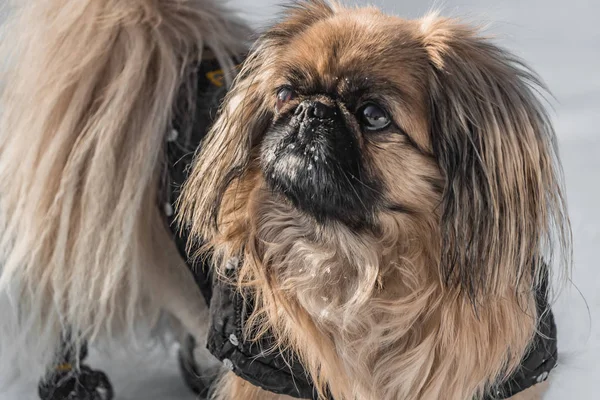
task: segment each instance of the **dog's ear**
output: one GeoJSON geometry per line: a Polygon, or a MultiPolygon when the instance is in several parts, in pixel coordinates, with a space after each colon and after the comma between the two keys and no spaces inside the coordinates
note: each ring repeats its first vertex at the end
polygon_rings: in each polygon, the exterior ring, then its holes
{"type": "Polygon", "coordinates": [[[288,43],[289,39],[316,22],[332,15],[335,10],[324,0],[305,0],[286,7],[282,21],[263,34],[257,41],[242,67],[225,99],[218,116],[195,158],[194,166],[181,194],[178,206],[178,220],[182,227],[188,227],[192,238],[209,238],[217,232],[220,206],[224,195],[229,186],[246,172],[251,165],[251,157],[253,150],[259,142],[272,120],[274,104],[269,80],[277,74],[275,63],[278,57],[278,51],[288,43]]]}
{"type": "Polygon", "coordinates": [[[559,247],[562,254],[568,256],[570,233],[561,186],[561,173],[557,158],[555,137],[550,121],[534,90],[543,88],[539,81],[521,61],[478,35],[477,31],[454,20],[430,16],[419,22],[420,33],[430,60],[429,99],[430,130],[434,152],[446,180],[441,208],[441,231],[442,239],[441,272],[448,285],[458,285],[475,300],[482,294],[501,293],[535,284],[544,258],[552,257],[546,250],[559,247]]]}
{"type": "Polygon", "coordinates": [[[221,200],[230,184],[243,175],[250,163],[250,155],[255,142],[268,126],[273,116],[272,109],[268,103],[265,87],[265,78],[262,67],[266,64],[269,51],[268,47],[258,44],[245,61],[225,98],[214,123],[196,154],[191,172],[182,189],[177,205],[178,211],[177,217],[181,228],[189,229],[190,239],[210,238],[217,230],[217,223],[221,200]]]}

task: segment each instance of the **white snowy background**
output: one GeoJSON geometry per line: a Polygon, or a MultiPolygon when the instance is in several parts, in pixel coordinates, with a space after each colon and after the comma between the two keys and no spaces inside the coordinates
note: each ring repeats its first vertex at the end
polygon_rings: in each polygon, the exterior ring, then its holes
{"type": "MultiPolygon", "coordinates": [[[[551,387],[545,400],[599,400],[600,361],[600,270],[597,266],[600,246],[600,107],[600,0],[447,0],[441,3],[428,0],[370,0],[370,4],[376,5],[388,12],[405,17],[419,17],[431,9],[441,9],[444,15],[459,16],[475,22],[486,22],[490,24],[489,32],[494,33],[498,41],[526,60],[543,78],[555,97],[553,115],[559,139],[561,154],[565,172],[570,214],[573,226],[575,255],[572,282],[564,290],[554,306],[559,332],[560,365],[551,376],[551,387]]],[[[104,369],[111,377],[119,400],[194,400],[182,382],[174,358],[161,354],[103,357],[91,361],[94,367],[104,369]]],[[[274,18],[281,1],[267,0],[231,0],[230,4],[257,27],[264,27],[274,18]]],[[[35,400],[36,381],[18,383],[7,389],[0,388],[0,400],[35,400]]],[[[364,4],[368,2],[358,0],[353,3],[364,4]]]]}

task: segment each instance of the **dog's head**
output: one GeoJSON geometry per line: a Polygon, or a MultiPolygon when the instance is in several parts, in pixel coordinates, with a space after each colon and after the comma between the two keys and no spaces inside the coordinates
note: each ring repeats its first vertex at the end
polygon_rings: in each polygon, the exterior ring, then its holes
{"type": "MultiPolygon", "coordinates": [[[[287,197],[297,208],[314,217],[317,223],[341,222],[357,230],[376,226],[380,213],[433,211],[433,202],[443,183],[435,164],[426,120],[427,108],[425,93],[420,88],[426,78],[427,53],[408,46],[399,49],[397,44],[411,39],[411,30],[404,26],[397,27],[393,20],[376,13],[358,13],[367,17],[365,21],[353,18],[325,19],[288,38],[276,31],[269,34],[274,42],[282,41],[281,52],[274,57],[271,73],[272,119],[260,143],[260,164],[265,178],[271,188],[287,197]]],[[[283,27],[281,32],[289,34],[291,28],[283,27]]]]}
{"type": "MultiPolygon", "coordinates": [[[[270,191],[270,200],[287,204],[317,226],[343,226],[360,236],[388,230],[385,224],[408,226],[418,220],[439,265],[439,278],[449,285],[459,285],[472,296],[499,286],[514,285],[555,244],[565,250],[570,237],[559,179],[560,173],[555,152],[555,137],[548,118],[532,88],[539,87],[538,79],[518,60],[479,35],[477,30],[453,20],[433,16],[411,21],[385,15],[374,9],[347,9],[312,0],[289,8],[285,20],[264,34],[245,63],[203,148],[184,191],[181,218],[192,222],[192,229],[198,236],[212,238],[219,229],[253,212],[257,198],[250,193],[270,191]]],[[[240,229],[253,229],[245,221],[240,229]]]]}

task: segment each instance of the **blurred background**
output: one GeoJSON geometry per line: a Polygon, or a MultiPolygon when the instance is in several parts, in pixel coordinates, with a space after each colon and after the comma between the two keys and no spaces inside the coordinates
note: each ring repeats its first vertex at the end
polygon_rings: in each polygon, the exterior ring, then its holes
{"type": "MultiPolygon", "coordinates": [[[[418,18],[431,9],[441,10],[442,15],[460,17],[477,24],[485,24],[495,40],[524,59],[540,74],[555,97],[551,100],[552,114],[557,132],[565,174],[570,214],[574,237],[574,268],[571,281],[563,290],[554,306],[559,332],[559,366],[553,374],[547,400],[594,400],[599,398],[597,386],[600,375],[600,270],[595,252],[600,246],[600,103],[600,29],[598,21],[600,3],[596,0],[448,0],[441,2],[426,0],[354,0],[346,3],[375,5],[387,12],[408,18],[418,18]]],[[[109,359],[98,357],[90,363],[108,373],[114,383],[118,400],[190,400],[194,398],[183,384],[174,358],[161,353],[109,359]]],[[[229,0],[229,4],[258,29],[268,26],[276,17],[281,0],[229,0]]],[[[20,384],[6,392],[0,392],[0,400],[35,400],[36,376],[33,381],[20,384]]]]}

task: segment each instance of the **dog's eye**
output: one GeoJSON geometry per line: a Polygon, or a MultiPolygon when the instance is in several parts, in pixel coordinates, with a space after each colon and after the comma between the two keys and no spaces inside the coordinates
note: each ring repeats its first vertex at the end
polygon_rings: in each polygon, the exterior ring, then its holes
{"type": "Polygon", "coordinates": [[[278,111],[282,108],[283,108],[285,104],[294,99],[296,96],[295,92],[291,88],[287,87],[280,88],[277,94],[277,99],[276,108],[278,111]]]}
{"type": "Polygon", "coordinates": [[[357,115],[360,121],[362,126],[366,129],[370,131],[378,131],[383,129],[390,125],[391,121],[387,113],[381,107],[377,105],[372,103],[368,103],[359,109],[357,115]]]}

